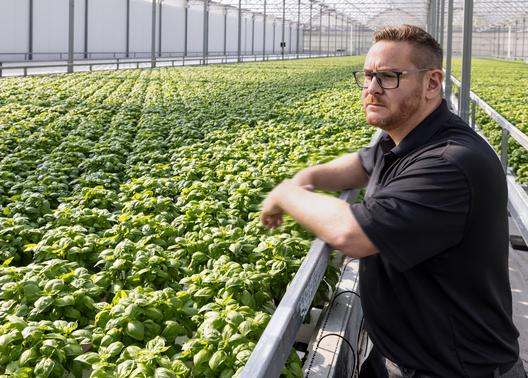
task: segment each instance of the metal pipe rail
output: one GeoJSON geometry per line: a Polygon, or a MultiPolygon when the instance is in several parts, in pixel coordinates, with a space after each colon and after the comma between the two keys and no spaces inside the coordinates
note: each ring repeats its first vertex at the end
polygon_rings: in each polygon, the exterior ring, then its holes
{"type": "MultiPolygon", "coordinates": [[[[330,260],[333,248],[317,237],[313,244],[266,328],[254,349],[241,374],[240,378],[272,378],[279,377],[305,317],[310,308],[315,294],[330,260]]],[[[355,203],[360,190],[344,190],[339,198],[349,203],[355,203]]],[[[375,145],[381,134],[381,130],[377,130],[370,143],[370,146],[375,145]]]]}
{"type": "MultiPolygon", "coordinates": [[[[475,130],[476,126],[476,104],[482,109],[502,128],[501,151],[500,159],[504,170],[506,174],[508,189],[508,209],[520,232],[524,240],[528,245],[528,195],[521,185],[516,182],[514,174],[507,166],[509,135],[523,147],[528,150],[528,136],[507,120],[488,104],[473,92],[471,90],[470,95],[472,109],[471,116],[471,125],[475,130]]],[[[451,76],[452,82],[460,87],[460,81],[451,76]]],[[[456,99],[451,92],[453,105],[456,104],[456,99]]]]}
{"type": "MultiPolygon", "coordinates": [[[[164,58],[152,60],[147,58],[143,60],[130,60],[126,58],[116,58],[116,62],[92,62],[72,63],[50,64],[36,64],[13,66],[3,66],[0,61],[0,77],[3,77],[3,71],[21,69],[24,77],[28,75],[28,70],[40,68],[57,68],[89,67],[89,71],[92,71],[94,66],[108,66],[106,65],[116,66],[116,71],[121,68],[126,69],[152,68],[152,63],[156,68],[156,64],[160,63],[160,67],[167,67],[162,63],[170,63],[173,68],[175,66],[175,62],[179,62],[181,66],[190,65],[223,64],[277,60],[306,59],[310,58],[309,54],[300,54],[293,53],[291,54],[268,54],[263,56],[262,54],[242,55],[239,62],[237,56],[231,56],[227,55],[219,57],[203,56],[189,57],[180,57],[176,59],[168,59],[164,58]],[[128,65],[135,65],[135,67],[122,67],[128,65]],[[140,65],[147,65],[141,68],[140,65]],[[199,63],[191,63],[196,61],[199,63]]],[[[46,73],[40,72],[34,74],[51,74],[51,72],[46,73]]]]}

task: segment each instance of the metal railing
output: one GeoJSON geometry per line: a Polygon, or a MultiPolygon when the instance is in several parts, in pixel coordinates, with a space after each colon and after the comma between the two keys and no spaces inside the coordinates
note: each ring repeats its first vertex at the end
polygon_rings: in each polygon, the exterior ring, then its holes
{"type": "MultiPolygon", "coordinates": [[[[330,260],[333,248],[317,237],[297,273],[254,349],[241,374],[241,378],[272,378],[279,377],[305,317],[309,309],[330,260]]],[[[349,203],[355,203],[360,190],[344,190],[339,198],[349,203]]],[[[375,145],[381,134],[381,130],[378,130],[370,142],[370,146],[375,145]]],[[[358,323],[357,327],[362,326],[358,323]]]]}
{"type": "MultiPolygon", "coordinates": [[[[79,60],[106,59],[115,59],[120,58],[125,59],[148,58],[152,57],[152,51],[147,52],[74,52],[74,59],[79,60]]],[[[15,52],[13,53],[0,53],[0,62],[2,62],[2,57],[11,56],[23,56],[24,58],[18,61],[16,60],[8,61],[3,59],[3,63],[28,62],[36,61],[33,58],[40,56],[56,56],[58,60],[62,60],[67,61],[69,54],[68,52],[15,52]]],[[[172,52],[155,52],[156,58],[165,58],[202,57],[204,52],[186,52],[180,51],[172,52]]],[[[334,51],[305,50],[299,52],[299,54],[324,55],[342,55],[347,52],[343,49],[338,49],[334,51]]],[[[238,51],[209,51],[207,56],[238,56],[238,51]]],[[[282,55],[272,50],[264,52],[262,51],[254,51],[250,54],[246,51],[241,55],[282,55]]],[[[296,55],[297,51],[293,51],[284,53],[290,55],[296,55]]],[[[41,61],[49,61],[54,59],[44,59],[41,61]]]]}
{"type": "MultiPolygon", "coordinates": [[[[471,106],[471,120],[470,125],[475,129],[477,128],[476,119],[476,107],[477,105],[496,122],[502,128],[501,137],[501,148],[500,157],[501,163],[506,174],[508,189],[508,209],[524,240],[528,245],[528,195],[522,186],[517,182],[514,174],[508,166],[508,153],[509,135],[524,148],[528,151],[528,136],[507,120],[488,104],[473,92],[470,92],[471,106]]],[[[457,98],[451,93],[450,101],[452,106],[456,113],[458,113],[458,107],[457,98]]],[[[451,81],[459,87],[461,82],[451,75],[451,81]]]]}
{"type": "MultiPolygon", "coordinates": [[[[22,70],[22,76],[57,73],[66,73],[67,67],[88,67],[88,71],[93,71],[93,67],[100,66],[112,66],[106,70],[150,68],[173,66],[220,64],[255,62],[260,61],[302,59],[317,58],[318,56],[311,56],[307,53],[300,54],[294,53],[281,55],[280,53],[277,54],[268,54],[264,55],[260,54],[244,55],[239,56],[235,55],[207,56],[198,55],[193,57],[189,56],[184,56],[172,59],[162,58],[153,60],[149,59],[133,60],[126,58],[116,58],[115,61],[104,61],[72,63],[46,64],[33,64],[13,65],[5,66],[0,61],[0,77],[4,76],[3,71],[14,70],[22,70]],[[41,69],[43,68],[64,68],[65,72],[42,72],[42,71],[31,73],[30,70],[41,69]]],[[[76,72],[83,72],[86,70],[73,70],[76,72]]]]}

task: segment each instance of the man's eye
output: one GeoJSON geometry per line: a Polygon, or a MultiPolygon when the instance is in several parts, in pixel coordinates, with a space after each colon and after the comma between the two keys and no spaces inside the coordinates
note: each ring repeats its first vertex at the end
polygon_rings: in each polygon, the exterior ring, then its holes
{"type": "Polygon", "coordinates": [[[383,79],[390,80],[396,79],[397,75],[391,72],[386,72],[377,74],[382,77],[379,78],[383,79]]]}

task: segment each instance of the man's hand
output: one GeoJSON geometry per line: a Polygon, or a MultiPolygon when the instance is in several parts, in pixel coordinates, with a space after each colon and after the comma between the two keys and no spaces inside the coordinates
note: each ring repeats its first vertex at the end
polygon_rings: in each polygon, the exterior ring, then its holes
{"type": "MultiPolygon", "coordinates": [[[[283,224],[283,214],[284,212],[282,208],[279,204],[280,192],[283,188],[281,186],[282,184],[277,185],[263,202],[263,206],[260,218],[263,225],[268,229],[275,229],[279,226],[283,224]]],[[[313,185],[305,185],[300,187],[306,190],[313,191],[313,185]]]]}

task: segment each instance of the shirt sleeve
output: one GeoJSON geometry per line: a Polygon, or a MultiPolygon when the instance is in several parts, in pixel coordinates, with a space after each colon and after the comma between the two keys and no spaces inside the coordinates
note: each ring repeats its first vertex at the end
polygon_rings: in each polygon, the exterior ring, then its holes
{"type": "Polygon", "coordinates": [[[377,160],[377,157],[380,153],[378,144],[374,145],[376,146],[371,147],[367,147],[360,151],[358,154],[360,161],[368,175],[371,177],[377,160]]]}
{"type": "Polygon", "coordinates": [[[421,158],[405,167],[381,189],[360,203],[351,205],[351,210],[363,230],[384,257],[401,272],[438,255],[459,243],[463,236],[470,205],[470,188],[463,172],[453,163],[440,156],[421,158]]]}

